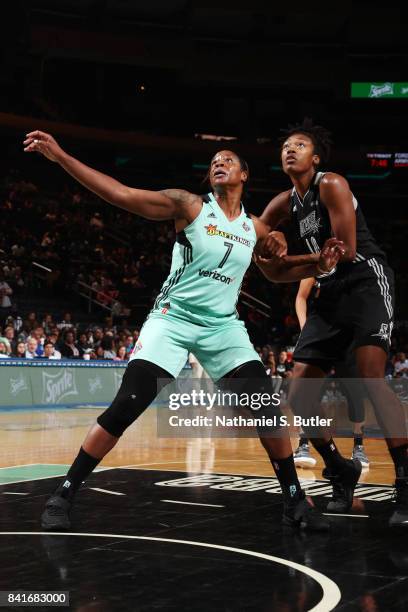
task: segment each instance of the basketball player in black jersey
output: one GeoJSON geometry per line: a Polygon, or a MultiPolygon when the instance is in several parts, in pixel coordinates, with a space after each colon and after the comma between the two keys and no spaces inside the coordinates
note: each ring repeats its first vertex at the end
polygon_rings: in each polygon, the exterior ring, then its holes
{"type": "MultiPolygon", "coordinates": [[[[408,448],[404,412],[399,401],[385,381],[385,366],[391,338],[394,306],[394,275],[387,262],[384,252],[379,248],[368,229],[362,212],[344,177],[331,172],[318,172],[319,165],[327,161],[330,150],[330,135],[325,129],[306,119],[303,124],[289,127],[281,144],[281,159],[284,172],[290,177],[293,188],[277,195],[267,206],[261,218],[272,230],[286,223],[295,234],[295,240],[300,253],[309,254],[310,263],[316,260],[324,242],[331,237],[341,240],[345,247],[336,267],[328,274],[319,275],[320,293],[309,312],[294,353],[294,378],[323,378],[334,362],[344,357],[347,347],[353,346],[359,375],[366,380],[366,388],[385,436],[396,471],[396,507],[390,519],[390,525],[408,527],[408,448]]],[[[330,480],[333,486],[333,498],[328,507],[329,511],[345,512],[351,507],[353,492],[361,471],[359,461],[352,462],[342,457],[332,439],[324,435],[311,440],[327,466],[322,474],[330,480]]],[[[285,282],[297,279],[283,269],[280,275],[279,260],[261,260],[257,263],[268,278],[285,282]]],[[[299,382],[295,380],[290,400],[295,411],[302,411],[302,403],[299,382]]],[[[320,388],[317,383],[313,400],[317,402],[320,388]]]]}

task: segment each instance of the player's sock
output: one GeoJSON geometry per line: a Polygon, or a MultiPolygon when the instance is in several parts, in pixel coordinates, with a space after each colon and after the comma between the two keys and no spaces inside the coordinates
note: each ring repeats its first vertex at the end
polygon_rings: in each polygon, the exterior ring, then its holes
{"type": "Polygon", "coordinates": [[[55,494],[60,496],[67,500],[71,500],[83,482],[87,477],[95,468],[101,460],[93,457],[81,448],[65,478],[56,489],[55,494]]]}
{"type": "Polygon", "coordinates": [[[306,445],[308,445],[308,438],[302,435],[299,440],[299,446],[306,445]]]}
{"type": "Polygon", "coordinates": [[[395,468],[397,478],[408,478],[408,443],[403,444],[403,445],[389,449],[395,468]]]}
{"type": "Polygon", "coordinates": [[[291,504],[298,500],[302,493],[302,490],[298,478],[292,454],[290,456],[284,459],[273,459],[272,462],[275,472],[281,486],[284,502],[288,504],[291,504]]]}
{"type": "Polygon", "coordinates": [[[322,444],[314,444],[315,448],[322,458],[327,468],[332,471],[337,472],[343,470],[347,465],[347,461],[339,452],[332,438],[329,441],[322,444]]]}
{"type": "Polygon", "coordinates": [[[362,446],[363,444],[363,435],[361,434],[355,434],[354,437],[354,447],[357,446],[362,446]]]}

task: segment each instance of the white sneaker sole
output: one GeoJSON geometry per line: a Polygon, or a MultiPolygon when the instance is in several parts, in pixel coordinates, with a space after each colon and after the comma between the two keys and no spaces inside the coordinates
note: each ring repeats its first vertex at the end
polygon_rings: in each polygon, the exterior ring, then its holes
{"type": "MultiPolygon", "coordinates": [[[[359,460],[363,468],[368,468],[370,464],[369,461],[362,461],[360,458],[359,460]]],[[[352,456],[349,458],[354,459],[354,457],[352,456]]]]}
{"type": "Polygon", "coordinates": [[[310,458],[294,458],[294,460],[295,466],[300,467],[306,468],[315,466],[317,462],[316,461],[313,457],[308,457],[310,458]]]}

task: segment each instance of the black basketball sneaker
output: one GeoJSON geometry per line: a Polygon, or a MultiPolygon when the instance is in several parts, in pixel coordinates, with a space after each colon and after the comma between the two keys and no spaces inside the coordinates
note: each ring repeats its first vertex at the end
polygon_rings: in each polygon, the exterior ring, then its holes
{"type": "Polygon", "coordinates": [[[326,466],[322,474],[324,478],[330,480],[333,490],[332,500],[328,503],[327,510],[334,513],[344,513],[349,511],[352,507],[354,490],[361,474],[362,466],[358,459],[346,460],[346,465],[340,472],[331,472],[326,466]]]}
{"type": "Polygon", "coordinates": [[[41,525],[44,530],[49,531],[65,531],[70,529],[71,523],[69,515],[72,503],[59,495],[53,495],[48,500],[46,504],[45,509],[41,517],[41,525]]]}

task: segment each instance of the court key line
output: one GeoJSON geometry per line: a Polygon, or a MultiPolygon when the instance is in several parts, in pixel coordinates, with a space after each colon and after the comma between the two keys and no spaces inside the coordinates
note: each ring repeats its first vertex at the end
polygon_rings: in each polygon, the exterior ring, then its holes
{"type": "Polygon", "coordinates": [[[351,514],[333,513],[327,513],[323,512],[322,514],[326,516],[337,516],[355,518],[370,518],[370,515],[355,514],[351,514]]]}
{"type": "Polygon", "coordinates": [[[226,506],[222,505],[213,504],[199,503],[189,502],[176,500],[172,500],[162,499],[161,502],[190,505],[197,506],[215,507],[219,508],[223,508],[226,506]]]}
{"type": "MultiPolygon", "coordinates": [[[[106,469],[131,469],[143,471],[148,471],[181,472],[186,474],[190,474],[188,471],[171,468],[155,468],[143,467],[146,466],[163,465],[162,461],[157,463],[135,464],[131,464],[123,466],[113,466],[106,469]]],[[[191,475],[216,475],[239,476],[245,476],[253,478],[276,479],[276,476],[272,475],[253,474],[238,472],[205,471],[200,470],[191,475]]],[[[362,482],[357,483],[364,486],[375,486],[392,488],[393,485],[388,483],[381,483],[367,482],[362,482]]],[[[300,476],[298,480],[315,480],[322,483],[326,481],[325,479],[317,479],[315,475],[313,478],[308,476],[304,477],[300,476]]],[[[179,464],[183,463],[183,460],[178,461],[166,462],[164,465],[179,464]]],[[[235,460],[229,460],[222,460],[222,462],[237,461],[235,460]]]]}
{"type": "Polygon", "coordinates": [[[335,582],[323,574],[304,565],[282,558],[254,551],[216,544],[194,541],[182,540],[144,536],[140,536],[116,534],[83,533],[67,532],[0,532],[0,535],[30,536],[31,535],[41,536],[96,537],[115,539],[142,540],[194,546],[206,548],[222,550],[245,555],[261,559],[286,566],[305,574],[315,580],[320,586],[323,592],[323,596],[319,603],[307,612],[329,612],[334,609],[341,599],[341,593],[339,588],[335,582]]]}
{"type": "Polygon", "coordinates": [[[125,493],[108,490],[102,488],[92,487],[87,487],[90,489],[99,492],[114,495],[123,496],[127,495],[125,493]]]}

